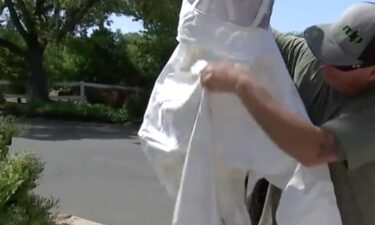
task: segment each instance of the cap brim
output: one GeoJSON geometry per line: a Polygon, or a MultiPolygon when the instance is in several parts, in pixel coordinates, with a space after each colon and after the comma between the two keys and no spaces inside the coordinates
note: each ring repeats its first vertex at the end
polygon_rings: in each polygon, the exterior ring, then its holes
{"type": "Polygon", "coordinates": [[[304,32],[304,36],[309,47],[315,56],[322,62],[326,64],[340,66],[346,66],[350,65],[361,64],[361,62],[357,59],[352,57],[341,50],[341,49],[333,39],[331,29],[331,25],[326,24],[324,25],[314,26],[307,28],[304,32]]]}

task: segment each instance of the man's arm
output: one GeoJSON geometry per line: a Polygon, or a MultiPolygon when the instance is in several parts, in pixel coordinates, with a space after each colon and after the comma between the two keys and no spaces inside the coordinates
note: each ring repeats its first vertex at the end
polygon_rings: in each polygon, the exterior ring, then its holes
{"type": "Polygon", "coordinates": [[[257,85],[245,76],[241,76],[236,86],[236,92],[247,109],[258,123],[278,146],[305,166],[313,166],[325,163],[334,162],[340,160],[340,156],[339,145],[336,140],[335,135],[329,130],[315,126],[275,101],[272,98],[263,87],[257,85]]]}
{"type": "Polygon", "coordinates": [[[201,73],[201,82],[203,86],[209,90],[214,91],[235,93],[238,95],[249,112],[268,135],[280,148],[306,166],[312,166],[336,161],[340,160],[339,148],[334,135],[328,130],[313,125],[288,109],[275,101],[263,87],[259,85],[245,72],[237,68],[234,64],[225,61],[221,61],[208,65],[201,73]]]}

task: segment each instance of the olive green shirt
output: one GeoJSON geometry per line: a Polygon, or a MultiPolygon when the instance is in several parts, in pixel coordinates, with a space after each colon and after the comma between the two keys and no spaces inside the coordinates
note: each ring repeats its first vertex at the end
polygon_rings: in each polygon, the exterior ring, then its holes
{"type": "MultiPolygon", "coordinates": [[[[337,202],[344,225],[375,225],[375,90],[357,97],[346,97],[334,91],[328,84],[324,82],[320,63],[313,55],[309,49],[304,39],[275,32],[276,41],[290,73],[294,81],[304,103],[307,111],[313,123],[331,130],[335,135],[340,145],[343,155],[343,161],[329,165],[332,180],[334,185],[337,202]]],[[[268,191],[263,213],[259,225],[275,225],[274,217],[281,191],[271,185],[268,191]]]]}

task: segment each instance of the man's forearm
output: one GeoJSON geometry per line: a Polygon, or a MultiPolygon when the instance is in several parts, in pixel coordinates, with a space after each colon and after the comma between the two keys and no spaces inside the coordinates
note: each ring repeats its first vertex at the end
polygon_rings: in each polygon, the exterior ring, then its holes
{"type": "Polygon", "coordinates": [[[290,155],[306,166],[311,166],[336,161],[339,159],[338,154],[338,147],[334,135],[328,131],[315,126],[301,117],[275,101],[272,98],[264,88],[255,84],[244,78],[238,82],[236,89],[238,95],[247,109],[258,123],[275,143],[288,154],[290,155]]]}

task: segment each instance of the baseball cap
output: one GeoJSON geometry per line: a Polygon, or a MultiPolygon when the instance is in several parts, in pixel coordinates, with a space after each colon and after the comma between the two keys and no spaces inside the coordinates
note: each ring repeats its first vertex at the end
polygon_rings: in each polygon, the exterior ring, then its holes
{"type": "Polygon", "coordinates": [[[360,65],[364,64],[369,65],[375,65],[375,2],[359,2],[348,8],[335,23],[311,26],[304,31],[304,36],[310,49],[317,58],[324,63],[336,66],[341,66],[360,65]]]}

